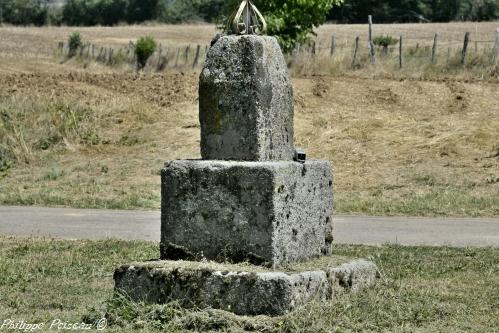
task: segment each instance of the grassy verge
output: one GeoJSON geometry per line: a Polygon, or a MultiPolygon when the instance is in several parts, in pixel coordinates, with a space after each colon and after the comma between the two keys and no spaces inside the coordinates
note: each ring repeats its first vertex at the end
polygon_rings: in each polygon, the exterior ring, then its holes
{"type": "Polygon", "coordinates": [[[411,247],[386,246],[382,247],[350,246],[336,246],[336,254],[351,257],[370,257],[377,263],[382,273],[382,279],[377,287],[365,294],[343,295],[326,304],[310,304],[287,316],[275,318],[263,317],[239,317],[217,310],[183,310],[174,303],[160,306],[143,306],[118,297],[112,298],[112,273],[117,266],[135,260],[145,260],[157,257],[158,245],[154,243],[109,240],[101,242],[0,238],[0,319],[24,320],[28,322],[50,322],[56,318],[69,322],[92,321],[103,316],[107,317],[111,325],[108,331],[214,331],[236,332],[241,331],[272,332],[497,332],[499,321],[499,250],[495,249],[411,247]]]}
{"type": "Polygon", "coordinates": [[[387,189],[379,188],[372,192],[366,195],[353,192],[339,193],[336,196],[335,211],[338,213],[346,213],[357,212],[368,215],[377,216],[411,216],[428,215],[438,217],[463,216],[472,217],[499,216],[499,191],[492,191],[488,191],[487,187],[492,190],[495,187],[486,185],[477,187],[473,186],[462,186],[449,184],[448,186],[432,186],[425,189],[420,189],[402,196],[387,189]]]}
{"type": "MultiPolygon", "coordinates": [[[[408,81],[321,76],[293,79],[295,94],[295,145],[306,148],[309,158],[331,160],[335,173],[336,212],[343,214],[482,217],[499,216],[499,121],[498,84],[493,82],[426,81],[408,81]]],[[[156,209],[160,207],[160,170],[166,160],[199,158],[199,128],[197,92],[198,78],[196,74],[70,73],[66,74],[8,75],[0,79],[0,204],[17,205],[65,206],[81,208],[156,209]]]]}

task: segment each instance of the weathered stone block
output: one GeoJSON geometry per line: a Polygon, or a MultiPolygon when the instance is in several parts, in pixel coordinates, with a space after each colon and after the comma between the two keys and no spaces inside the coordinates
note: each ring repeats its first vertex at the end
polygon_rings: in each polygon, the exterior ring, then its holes
{"type": "Polygon", "coordinates": [[[210,49],[200,78],[199,95],[199,112],[201,127],[201,150],[202,158],[208,160],[241,160],[245,161],[292,160],[294,154],[293,131],[293,94],[286,63],[275,37],[248,35],[245,36],[224,36],[218,39],[210,49]]]}
{"type": "Polygon", "coordinates": [[[114,275],[116,291],[125,293],[135,301],[164,304],[173,301],[179,301],[182,306],[188,308],[215,308],[233,312],[240,315],[284,315],[312,300],[318,301],[332,299],[337,292],[346,291],[358,291],[375,285],[377,276],[377,267],[371,262],[361,260],[346,262],[345,258],[324,257],[319,260],[308,263],[299,269],[291,269],[281,272],[273,272],[256,266],[219,264],[208,262],[162,261],[130,264],[117,269],[114,275]]]}
{"type": "Polygon", "coordinates": [[[301,261],[324,254],[330,253],[332,238],[332,223],[331,219],[333,202],[332,188],[333,184],[330,162],[324,161],[309,161],[304,164],[293,162],[257,162],[201,161],[184,160],[169,162],[162,171],[162,210],[161,259],[197,259],[204,257],[211,260],[240,262],[247,260],[257,264],[277,265],[297,261],[301,261]]]}

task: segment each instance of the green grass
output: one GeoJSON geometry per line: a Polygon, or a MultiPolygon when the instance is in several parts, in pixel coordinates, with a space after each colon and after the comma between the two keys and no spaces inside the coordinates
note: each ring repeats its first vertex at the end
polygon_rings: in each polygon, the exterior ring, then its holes
{"type": "Polygon", "coordinates": [[[136,304],[123,297],[113,297],[113,271],[117,266],[134,261],[158,258],[159,248],[157,243],[115,241],[65,241],[30,239],[0,238],[0,319],[24,320],[28,322],[51,322],[55,317],[68,322],[93,321],[105,315],[111,325],[107,331],[181,332],[185,331],[260,332],[499,332],[499,250],[488,248],[402,247],[396,246],[371,247],[363,246],[336,246],[335,255],[350,257],[368,257],[375,261],[380,269],[382,277],[377,287],[365,293],[355,295],[345,294],[326,304],[310,304],[287,316],[275,318],[264,317],[240,317],[218,310],[184,310],[174,303],[165,305],[147,306],[136,304]]]}
{"type": "Polygon", "coordinates": [[[375,190],[366,197],[362,197],[355,193],[350,192],[336,194],[335,213],[357,213],[369,215],[384,216],[404,215],[405,216],[438,216],[447,217],[454,216],[459,217],[463,216],[470,217],[499,216],[499,191],[493,190],[498,186],[495,184],[485,184],[477,188],[465,186],[453,185],[444,186],[438,185],[428,185],[429,190],[419,192],[413,191],[403,196],[397,195],[392,197],[389,190],[381,189],[375,190]]]}

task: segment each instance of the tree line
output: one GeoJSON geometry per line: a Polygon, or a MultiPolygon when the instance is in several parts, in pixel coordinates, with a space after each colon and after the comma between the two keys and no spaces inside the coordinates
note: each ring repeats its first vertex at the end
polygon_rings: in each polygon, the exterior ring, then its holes
{"type": "Polygon", "coordinates": [[[341,5],[333,8],[328,16],[329,20],[341,23],[365,23],[368,15],[373,15],[377,23],[397,23],[420,22],[439,22],[462,21],[490,21],[499,19],[499,0],[347,0],[341,5]]]}
{"type": "MultiPolygon", "coordinates": [[[[166,23],[194,22],[198,21],[215,22],[228,13],[227,3],[233,4],[238,1],[212,0],[68,0],[61,2],[61,0],[0,0],[0,23],[7,23],[17,25],[65,25],[74,26],[115,25],[121,23],[138,23],[148,21],[156,21],[166,23]]],[[[328,20],[343,23],[364,23],[368,15],[372,15],[378,23],[401,22],[436,22],[459,21],[483,21],[499,19],[499,1],[495,0],[346,0],[324,13],[318,15],[326,15],[328,20]]],[[[253,0],[265,13],[265,8],[272,8],[274,3],[279,3],[279,0],[253,0]]],[[[294,2],[300,3],[296,1],[288,1],[292,7],[294,2]]]]}

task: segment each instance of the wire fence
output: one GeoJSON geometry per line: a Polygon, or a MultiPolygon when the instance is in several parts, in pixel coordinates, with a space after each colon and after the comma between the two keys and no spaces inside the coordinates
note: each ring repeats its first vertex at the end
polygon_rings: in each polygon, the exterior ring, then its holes
{"type": "MultiPolygon", "coordinates": [[[[461,40],[442,40],[437,32],[432,36],[423,36],[413,37],[400,35],[395,40],[398,46],[374,46],[371,50],[372,40],[358,36],[353,39],[344,38],[340,39],[333,34],[328,45],[323,41],[313,41],[305,45],[299,45],[293,52],[294,56],[305,53],[311,56],[329,56],[333,58],[338,55],[348,53],[352,54],[352,63],[356,63],[355,56],[358,56],[367,54],[375,60],[379,60],[375,57],[379,54],[382,59],[396,54],[400,58],[409,57],[422,59],[426,58],[434,64],[437,58],[441,58],[443,53],[448,62],[456,53],[460,53],[463,65],[469,56],[488,56],[493,64],[497,58],[499,51],[499,29],[497,29],[495,40],[473,39],[472,33],[466,32],[461,40]]],[[[401,60],[400,67],[404,67],[404,62],[401,60]]]]}
{"type": "MultiPolygon", "coordinates": [[[[308,57],[312,60],[318,57],[334,60],[339,57],[346,58],[351,57],[350,62],[352,67],[358,66],[368,58],[371,63],[387,61],[392,61],[394,57],[398,57],[399,68],[403,68],[406,63],[412,59],[427,59],[428,63],[435,64],[443,59],[448,62],[458,56],[463,66],[469,59],[479,57],[489,59],[492,65],[499,57],[499,29],[497,29],[495,39],[487,40],[468,32],[463,35],[461,40],[444,38],[438,33],[413,36],[406,33],[394,38],[396,44],[383,46],[374,45],[372,36],[340,37],[331,34],[328,43],[325,39],[312,41],[304,45],[298,45],[288,57],[290,65],[297,58],[308,57]]],[[[147,65],[149,69],[159,71],[171,69],[198,69],[203,63],[209,49],[208,45],[160,45],[150,58],[147,65]]],[[[112,66],[124,64],[136,67],[135,45],[131,40],[126,47],[116,48],[86,43],[76,51],[77,59],[90,60],[112,66]]],[[[57,46],[58,54],[67,58],[69,57],[69,44],[60,41],[57,46]]]]}
{"type": "MultiPolygon", "coordinates": [[[[166,70],[169,68],[177,68],[182,69],[189,68],[196,69],[203,63],[208,50],[208,46],[197,45],[173,46],[165,46],[160,44],[156,51],[152,54],[147,63],[147,68],[158,71],[166,70]]],[[[131,40],[126,47],[116,48],[87,43],[78,48],[74,57],[79,60],[94,61],[106,65],[113,66],[124,65],[137,66],[137,58],[135,52],[135,45],[131,40]]],[[[69,44],[65,42],[59,42],[57,46],[57,54],[67,59],[70,58],[70,53],[69,44]]]]}

